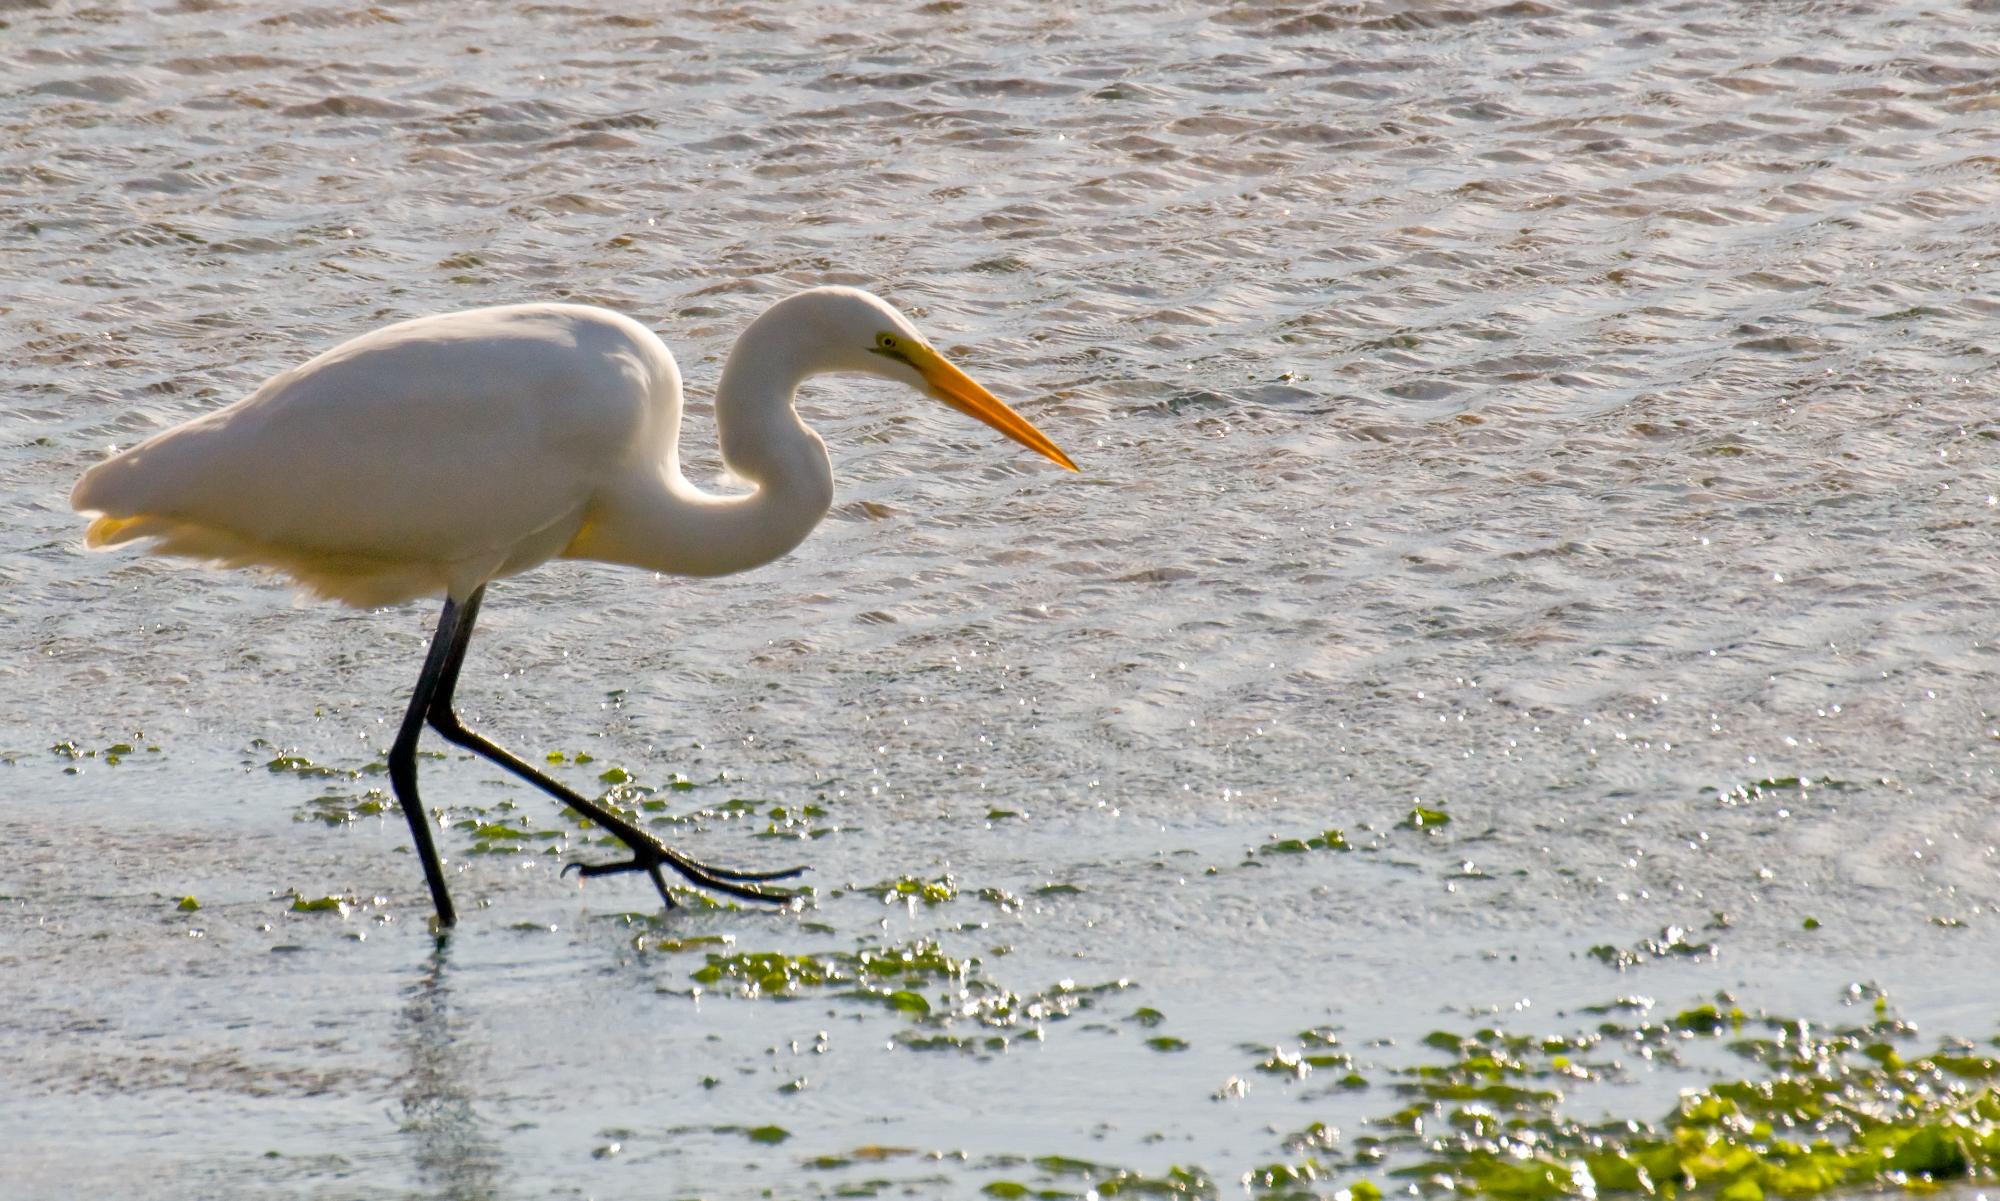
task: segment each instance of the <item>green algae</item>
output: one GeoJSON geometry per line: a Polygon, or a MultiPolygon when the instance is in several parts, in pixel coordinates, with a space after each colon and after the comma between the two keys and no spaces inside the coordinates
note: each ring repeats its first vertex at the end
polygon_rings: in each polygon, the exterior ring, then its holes
{"type": "Polygon", "coordinates": [[[1099,995],[1129,987],[1127,980],[1082,987],[1067,979],[1040,991],[1018,992],[987,975],[979,958],[950,955],[937,941],[920,939],[913,942],[799,954],[770,951],[705,951],[702,965],[689,973],[697,984],[744,999],[792,1000],[826,995],[882,1007],[914,1024],[915,1029],[892,1036],[895,1043],[916,1050],[952,1050],[976,1054],[1006,1051],[1013,1037],[1040,1038],[1043,1025],[1064,1020],[1094,1005],[1099,995]]]}
{"type": "MultiPolygon", "coordinates": [[[[536,827],[534,812],[507,798],[489,805],[457,805],[451,811],[460,816],[446,824],[446,828],[467,839],[462,853],[473,855],[557,854],[566,847],[570,832],[560,827],[536,827]]],[[[335,827],[351,824],[365,817],[378,817],[398,808],[395,798],[382,788],[370,788],[359,795],[341,791],[322,792],[304,804],[292,815],[295,821],[313,821],[335,827]]],[[[620,845],[613,838],[606,845],[620,845]]]]}
{"type": "Polygon", "coordinates": [[[918,1154],[914,1148],[871,1144],[858,1147],[845,1154],[816,1156],[803,1162],[805,1167],[821,1170],[830,1170],[848,1167],[858,1162],[876,1163],[918,1154]]]}
{"type": "MultiPolygon", "coordinates": [[[[1769,1161],[1773,1138],[1803,1146],[1802,1162],[1818,1173],[1830,1163],[1818,1143],[1843,1148],[1858,1140],[1853,1134],[1795,1135],[1771,1113],[1832,1115],[1837,1103],[1811,1082],[1776,1085],[1768,1077],[1797,1077],[1822,1069],[1824,1035],[1808,1031],[1811,1054],[1800,1053],[1800,1027],[1746,1014],[1732,1004],[1700,1003],[1667,1017],[1642,1020],[1651,1004],[1623,998],[1602,1010],[1611,1019],[1591,1030],[1551,1036],[1517,1035],[1491,1029],[1432,1031],[1420,1044],[1445,1062],[1406,1065],[1360,1062],[1327,1031],[1301,1031],[1296,1042],[1261,1048],[1256,1070],[1280,1079],[1259,1088],[1298,1088],[1301,1105],[1341,1087],[1377,1089],[1341,1103],[1367,1105],[1377,1116],[1343,1151],[1317,1122],[1284,1141],[1292,1161],[1266,1163],[1240,1175],[1246,1193],[1261,1197],[1381,1197],[1362,1172],[1422,1196],[1449,1192],[1523,1199],[1610,1194],[1721,1197],[1729,1201],[1990,1178],[1995,1166],[1967,1131],[1983,1118],[1927,1118],[1905,1137],[1884,1139],[1877,1176],[1831,1174],[1832,1183],[1802,1188],[1801,1176],[1780,1178],[1713,1166],[1769,1161]],[[1581,1123],[1575,1118],[1578,1089],[1632,1079],[1619,1060],[1640,1051],[1650,1064],[1676,1064],[1680,1048],[1737,1058],[1746,1080],[1711,1082],[1698,1093],[1713,1104],[1640,1121],[1581,1123]]],[[[857,962],[863,954],[897,955],[922,944],[793,955],[768,952],[760,964],[734,951],[724,935],[643,942],[663,954],[702,954],[701,971],[721,960],[742,961],[743,972],[718,971],[712,987],[746,998],[840,997],[874,1008],[872,1022],[900,1027],[890,1037],[897,1048],[975,1053],[1006,1050],[1007,1039],[982,1028],[989,1013],[1030,1025],[1025,1006],[1066,995],[1063,987],[1023,997],[1007,992],[985,972],[1000,951],[960,958],[935,950],[940,967],[907,975],[857,962]],[[990,988],[1013,1000],[1015,1010],[979,1009],[990,988]]],[[[986,1195],[1221,1195],[1200,1170],[1154,1175],[1054,1156],[1033,1162],[1050,1180],[1023,1170],[993,1184],[1022,1190],[986,1195]]],[[[979,897],[1005,908],[1022,906],[1011,894],[907,876],[867,888],[884,902],[935,905],[979,897]],[[930,885],[950,885],[949,896],[923,896],[930,885]]],[[[1659,958],[1713,955],[1716,948],[1673,926],[1631,948],[1604,948],[1621,970],[1659,958]]],[[[1914,1060],[1978,1093],[1994,1070],[1977,1049],[1958,1046],[1914,1060]]],[[[1908,1070],[1906,1033],[1886,1031],[1844,1052],[1861,1070],[1887,1074],[1908,1070]]],[[[807,814],[738,799],[684,817],[767,818],[780,827],[807,814]]],[[[1127,1054],[1181,1050],[1187,1043],[1165,1037],[1119,1040],[1127,1054]]],[[[466,833],[527,830],[512,817],[456,824],[466,833]]],[[[666,805],[630,782],[626,797],[655,814],[666,805]]],[[[1306,852],[1347,850],[1343,834],[1339,847],[1297,840],[1306,852]]],[[[1142,1009],[1130,1018],[1149,1028],[1165,1019],[1142,1009]]],[[[1303,854],[1273,842],[1259,852],[1303,854]]],[[[1039,896],[1081,890],[1057,884],[1039,896]]],[[[1441,823],[1412,825],[1429,836],[1441,823]]]]}
{"type": "Polygon", "coordinates": [[[1428,831],[1435,831],[1450,823],[1452,819],[1443,809],[1414,804],[1404,819],[1399,825],[1404,828],[1428,831]]]}
{"type": "Polygon", "coordinates": [[[1609,944],[1594,945],[1588,949],[1587,954],[1605,964],[1622,971],[1658,959],[1683,958],[1690,959],[1715,958],[1720,950],[1712,943],[1693,940],[1688,929],[1676,925],[1662,928],[1658,936],[1644,939],[1630,948],[1622,948],[1609,944]]]}
{"type": "Polygon", "coordinates": [[[301,913],[335,912],[343,916],[347,914],[355,902],[353,897],[333,895],[313,898],[294,892],[290,896],[290,911],[301,913]]]}
{"type": "Polygon", "coordinates": [[[641,939],[639,945],[647,949],[666,954],[681,954],[712,947],[732,946],[736,939],[730,934],[709,934],[663,939],[648,943],[641,939]]]}
{"type": "Polygon", "coordinates": [[[994,905],[1004,912],[1018,912],[1024,908],[1025,903],[1022,898],[1004,889],[993,887],[987,887],[978,890],[977,896],[982,900],[994,905]]]}
{"type": "Polygon", "coordinates": [[[1061,1155],[1045,1155],[1029,1161],[1043,1178],[1032,1185],[1013,1178],[995,1179],[982,1186],[981,1192],[988,1196],[1006,1198],[1034,1197],[1045,1199],[1089,1197],[1105,1198],[1120,1197],[1216,1198],[1220,1195],[1216,1183],[1199,1169],[1173,1165],[1161,1174],[1148,1174],[1061,1155]]]}
{"type": "Polygon", "coordinates": [[[461,828],[470,828],[475,839],[486,841],[504,840],[511,841],[524,841],[532,836],[528,831],[507,825],[503,822],[481,822],[474,819],[461,823],[461,828]]]}
{"type": "Polygon", "coordinates": [[[1830,777],[1810,778],[1795,776],[1766,778],[1737,785],[1732,788],[1718,788],[1714,795],[1715,802],[1725,806],[1736,806],[1774,798],[1781,794],[1797,794],[1801,800],[1815,789],[1829,791],[1851,791],[1858,785],[1830,777]]]}
{"type": "Polygon", "coordinates": [[[786,806],[772,806],[764,815],[767,820],[765,827],[752,836],[761,840],[785,839],[792,840],[807,840],[823,838],[848,828],[835,824],[821,824],[821,820],[827,817],[829,812],[824,806],[809,803],[795,808],[786,806]]]}
{"type": "MultiPolygon", "coordinates": [[[[589,752],[546,751],[539,758],[551,766],[600,767],[591,774],[603,786],[594,799],[610,811],[640,826],[683,828],[707,823],[752,818],[767,812],[772,824],[753,837],[821,837],[842,827],[810,825],[828,812],[818,804],[789,809],[748,798],[732,797],[683,812],[671,797],[729,783],[725,775],[704,786],[676,772],[663,782],[647,783],[625,766],[602,766],[589,752]]],[[[601,847],[614,853],[623,849],[622,841],[602,831],[587,816],[564,805],[547,811],[537,803],[524,807],[510,797],[488,805],[457,802],[444,811],[453,818],[445,825],[460,842],[460,854],[557,856],[574,847],[601,847]]],[[[360,782],[387,772],[386,761],[379,757],[365,762],[321,763],[262,739],[252,739],[247,766],[320,783],[325,790],[299,806],[292,819],[337,827],[385,814],[397,807],[394,796],[381,786],[357,792],[325,785],[340,782],[360,782]]],[[[717,907],[713,899],[698,891],[675,889],[675,900],[700,908],[717,907]]],[[[418,751],[420,758],[443,759],[442,752],[418,751]]],[[[86,758],[96,753],[75,747],[76,756],[86,758]]]]}
{"type": "Polygon", "coordinates": [[[925,881],[913,876],[906,876],[874,886],[869,891],[877,893],[885,904],[902,902],[919,903],[927,907],[954,901],[960,893],[953,878],[947,875],[934,880],[925,881]]]}
{"type": "MultiPolygon", "coordinates": [[[[131,741],[118,741],[96,748],[80,745],[75,739],[63,739],[48,747],[51,754],[67,764],[64,769],[66,774],[79,774],[83,769],[81,760],[94,760],[113,767],[138,751],[134,744],[143,741],[143,733],[136,733],[131,741]]],[[[159,753],[160,747],[156,744],[146,744],[143,749],[148,753],[159,753]]],[[[11,752],[2,758],[7,762],[17,761],[18,756],[11,752]]]]}
{"type": "Polygon", "coordinates": [[[1252,1048],[1253,1052],[1260,1052],[1265,1056],[1253,1068],[1260,1073],[1302,1080],[1318,1071],[1334,1071],[1352,1075],[1355,1065],[1353,1057],[1345,1052],[1333,1049],[1338,1046],[1338,1036],[1321,1029],[1309,1029],[1299,1033],[1297,1051],[1281,1045],[1261,1049],[1252,1048]]]}
{"type": "MultiPolygon", "coordinates": [[[[1916,1055],[1900,1048],[1916,1031],[1890,1015],[1878,995],[1872,1021],[1830,1029],[1794,1019],[1750,1015],[1731,1003],[1696,1005],[1657,1022],[1601,1022],[1596,1029],[1561,1035],[1435,1031],[1421,1041],[1446,1061],[1388,1068],[1389,1088],[1406,1103],[1374,1119],[1343,1158],[1327,1128],[1317,1123],[1285,1141],[1299,1160],[1260,1167],[1243,1177],[1253,1196],[1337,1196],[1318,1187],[1345,1174],[1384,1167],[1414,1195],[1486,1196],[1515,1201],[1622,1194],[1752,1201],[1887,1188],[1921,1191],[1955,1179],[1990,1180],[2000,1171],[2000,1058],[1960,1039],[1916,1055]],[[1629,1078],[1620,1055],[1637,1050],[1648,1064],[1674,1064],[1676,1047],[1716,1047],[1760,1069],[1753,1077],[1713,1081],[1683,1090],[1675,1109],[1656,1121],[1579,1119],[1564,1112],[1575,1088],[1629,1078]]],[[[1292,1073],[1296,1057],[1278,1055],[1258,1065],[1265,1072],[1292,1073]]],[[[1632,1012],[1639,1005],[1622,999],[1599,1012],[1632,1012]]]]}
{"type": "Polygon", "coordinates": [[[337,792],[322,793],[311,800],[292,818],[296,821],[318,821],[325,825],[337,827],[357,821],[362,817],[379,815],[390,807],[392,800],[383,790],[372,788],[359,796],[337,792]]]}
{"type": "Polygon", "coordinates": [[[1330,828],[1317,835],[1305,839],[1294,838],[1273,841],[1258,849],[1257,854],[1301,854],[1317,851],[1349,852],[1351,848],[1343,830],[1330,828]]]}
{"type": "Polygon", "coordinates": [[[1060,1155],[1047,1155],[1031,1160],[1035,1167],[1051,1175],[1068,1175],[1091,1176],[1111,1170],[1093,1162],[1060,1155]]]}
{"type": "Polygon", "coordinates": [[[931,1005],[922,995],[912,990],[902,989],[878,995],[879,999],[891,1008],[900,1012],[927,1015],[931,1012],[931,1005]]]}
{"type": "Polygon", "coordinates": [[[1703,1004],[1680,1012],[1669,1019],[1667,1023],[1672,1028],[1705,1035],[1720,1033],[1725,1027],[1739,1029],[1744,1019],[1743,1011],[1733,1006],[1726,1014],[1713,1004],[1703,1004]]]}
{"type": "Polygon", "coordinates": [[[263,765],[271,774],[288,774],[304,778],[325,779],[359,779],[367,768],[341,768],[315,763],[304,756],[290,753],[281,753],[266,761],[263,765]]]}
{"type": "Polygon", "coordinates": [[[810,954],[759,952],[707,953],[705,964],[692,973],[693,980],[708,987],[725,987],[742,997],[788,997],[830,986],[842,986],[848,994],[872,999],[915,983],[957,982],[965,978],[973,962],[947,956],[935,942],[923,940],[909,944],[810,954]]]}

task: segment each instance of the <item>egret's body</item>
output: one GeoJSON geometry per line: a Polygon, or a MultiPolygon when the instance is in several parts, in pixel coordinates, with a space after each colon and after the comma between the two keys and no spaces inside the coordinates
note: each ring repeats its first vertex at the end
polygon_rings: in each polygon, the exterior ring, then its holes
{"type": "Polygon", "coordinates": [[[648,328],[611,311],[579,305],[518,305],[419,318],[365,334],[271,379],[245,399],[163,433],[88,470],[72,491],[72,506],[93,517],[85,538],[95,548],[148,539],[153,552],[282,570],[310,593],[365,608],[441,594],[446,603],[429,659],[391,759],[392,778],[420,846],[441,920],[453,917],[415,787],[414,750],[425,721],[595,818],[634,848],[635,860],[609,869],[646,869],[667,896],[658,868],[671,865],[698,882],[752,897],[765,894],[733,882],[791,875],[724,872],[686,859],[463,727],[451,709],[452,691],[485,585],[557,557],[590,559],[685,575],[722,575],[767,563],[795,547],[824,517],[832,500],[832,470],[824,445],[796,416],[796,386],[821,372],[864,372],[912,385],[1073,469],[1053,443],[930,349],[902,315],[868,293],[833,288],[804,291],[769,308],[735,343],[716,394],[716,421],[725,465],[752,488],[742,495],[709,495],[685,480],[677,460],[682,386],[672,354],[648,328]]]}

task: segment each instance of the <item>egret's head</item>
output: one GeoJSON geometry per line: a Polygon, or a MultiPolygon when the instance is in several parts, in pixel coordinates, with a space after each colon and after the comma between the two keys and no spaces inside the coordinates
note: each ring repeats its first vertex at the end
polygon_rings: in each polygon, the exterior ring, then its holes
{"type": "Polygon", "coordinates": [[[987,424],[1012,439],[1074,472],[1078,468],[1065,453],[1030,423],[952,364],[920,335],[912,323],[879,297],[853,289],[828,287],[801,295],[822,298],[820,319],[837,370],[855,371],[906,384],[947,406],[987,424]]]}

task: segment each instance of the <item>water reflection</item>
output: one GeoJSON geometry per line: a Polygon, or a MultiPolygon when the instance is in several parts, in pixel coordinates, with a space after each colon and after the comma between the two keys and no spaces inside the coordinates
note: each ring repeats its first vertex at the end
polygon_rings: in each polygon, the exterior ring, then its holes
{"type": "Polygon", "coordinates": [[[403,1120],[401,1130],[411,1141],[417,1179],[428,1194],[451,1199],[481,1199],[497,1197],[501,1163],[498,1145],[485,1134],[485,1123],[473,1106],[471,1049],[451,1008],[451,989],[447,977],[450,954],[450,940],[440,938],[421,976],[406,992],[402,1041],[409,1064],[402,1091],[403,1120]]]}

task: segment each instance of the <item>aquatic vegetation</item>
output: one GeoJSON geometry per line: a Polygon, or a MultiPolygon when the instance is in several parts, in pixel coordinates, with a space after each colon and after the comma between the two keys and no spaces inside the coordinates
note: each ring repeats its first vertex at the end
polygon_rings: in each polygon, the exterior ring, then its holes
{"type": "Polygon", "coordinates": [[[1768,799],[1776,799],[1779,794],[1797,794],[1802,799],[1814,789],[1841,791],[1853,790],[1856,785],[1829,777],[1814,779],[1791,776],[1762,779],[1716,790],[1715,801],[1722,806],[1736,806],[1768,799]]]}
{"type": "Polygon", "coordinates": [[[1255,1070],[1266,1074],[1287,1076],[1302,1080],[1316,1071],[1340,1071],[1352,1075],[1355,1063],[1351,1055],[1333,1049],[1339,1044],[1337,1036],[1322,1029],[1307,1029],[1298,1035],[1299,1048],[1296,1052],[1280,1045],[1268,1048],[1264,1059],[1255,1065],[1255,1070]]]}
{"type": "MultiPolygon", "coordinates": [[[[1382,1170],[1418,1195],[1492,1196],[1513,1201],[1614,1194],[1714,1196],[1725,1201],[1760,1201],[1768,1194],[1796,1197],[1889,1186],[1921,1191],[1943,1181],[2000,1175],[2000,1055],[1959,1040],[1910,1058],[1895,1046],[1915,1036],[1877,997],[1872,1022],[1826,1030],[1799,1020],[1749,1016],[1733,1005],[1702,1004],[1656,1022],[1604,1022],[1591,1032],[1539,1037],[1485,1029],[1466,1034],[1437,1030],[1422,1041],[1447,1061],[1387,1069],[1390,1087],[1406,1104],[1375,1119],[1343,1159],[1328,1128],[1312,1126],[1285,1141],[1299,1160],[1260,1167],[1242,1177],[1254,1196],[1332,1197],[1315,1186],[1363,1169],[1382,1170]],[[1628,1076],[1618,1053],[1639,1049],[1644,1061],[1671,1062],[1673,1046],[1709,1046],[1757,1066],[1757,1075],[1685,1088],[1676,1107],[1661,1120],[1583,1121],[1564,1112],[1571,1089],[1628,1076]]],[[[1260,1071],[1288,1073],[1296,1057],[1277,1055],[1258,1066],[1260,1071]]],[[[1621,1000],[1601,1012],[1629,1012],[1641,1006],[1621,1000]]]]}
{"type": "MultiPolygon", "coordinates": [[[[1117,1165],[1052,1155],[980,1163],[968,1185],[991,1197],[1218,1197],[1237,1190],[1261,1201],[1379,1201],[1383,1194],[1491,1196],[1505,1201],[1645,1195],[1747,1201],[1994,1179],[2000,1166],[2000,1051],[1954,1041],[1923,1051],[1877,999],[1874,1020],[1832,1030],[1746,1011],[1729,998],[1698,999],[1671,1013],[1642,998],[1622,997],[1582,1010],[1582,1024],[1552,1034],[1494,1026],[1434,1030],[1411,1048],[1351,1044],[1323,1025],[1242,1048],[1248,1059],[1211,1095],[1227,1104],[1284,1094],[1305,1110],[1257,1156],[1232,1165],[1117,1165]],[[1615,1085],[1700,1070],[1671,1108],[1615,1117],[1615,1085]],[[1314,1104],[1339,1105],[1341,1132],[1314,1104]]],[[[842,1007],[896,1051],[1004,1055],[1020,1039],[1038,1040],[1129,982],[1022,988],[1001,937],[963,933],[1086,887],[1061,876],[979,889],[948,874],[916,874],[831,893],[897,907],[943,933],[837,940],[845,924],[787,924],[790,947],[744,948],[745,931],[706,934],[644,912],[604,917],[632,925],[632,946],[670,961],[700,991],[735,1001],[810,1001],[842,1007]]],[[[598,778],[606,805],[655,826],[738,822],[738,837],[802,839],[833,833],[831,801],[781,805],[728,794],[726,780],[649,782],[581,754],[549,758],[550,764],[598,778]]],[[[594,840],[590,824],[574,813],[505,801],[453,807],[446,828],[465,854],[543,854],[594,840]]],[[[1418,804],[1402,822],[1270,837],[1250,858],[1290,857],[1300,871],[1351,852],[1372,854],[1449,835],[1450,814],[1418,804]]],[[[370,776],[369,765],[324,765],[276,750],[251,765],[308,781],[299,817],[337,826],[393,809],[385,790],[340,784],[370,776]]],[[[1159,1067],[1196,1065],[1218,1049],[1147,1005],[1071,1027],[1129,1035],[1106,1045],[1159,1067]]],[[[1663,959],[1712,959],[1728,919],[1719,913],[1628,944],[1591,947],[1584,953],[1623,972],[1663,959]]],[[[805,1164],[839,1173],[840,1195],[889,1195],[912,1182],[872,1179],[858,1151],[805,1164]]],[[[764,1079],[755,1094],[786,1105],[825,1085],[795,1069],[764,1079]]],[[[1741,786],[1734,804],[1833,785],[1785,778],[1741,786]]],[[[767,1149],[802,1141],[782,1124],[719,1128],[767,1149]]],[[[291,895],[296,913],[352,913],[355,897],[291,895]]],[[[701,892],[675,892],[695,911],[721,904],[701,892]]],[[[721,1074],[698,1078],[703,1088],[723,1088],[721,1074]]]]}
{"type": "Polygon", "coordinates": [[[1679,926],[1669,926],[1662,929],[1657,937],[1644,939],[1631,948],[1619,948],[1609,944],[1594,945],[1587,951],[1590,956],[1621,971],[1653,960],[1665,958],[1714,958],[1719,952],[1714,943],[1690,941],[1690,930],[1679,926]]]}
{"type": "MultiPolygon", "coordinates": [[[[986,976],[978,958],[953,956],[932,940],[922,939],[907,943],[797,954],[768,951],[704,951],[704,963],[690,974],[697,984],[743,998],[786,1000],[829,992],[845,999],[879,1005],[915,1023],[916,1029],[897,1032],[893,1041],[911,1050],[953,1050],[972,1053],[1005,1051],[1012,1037],[1039,1038],[1045,1023],[1061,1021],[1092,1005],[1097,995],[1131,986],[1127,980],[1082,987],[1067,979],[1038,992],[1019,993],[986,976]]],[[[658,950],[694,951],[703,945],[699,939],[653,943],[658,950]]]]}
{"type": "Polygon", "coordinates": [[[469,837],[472,843],[464,852],[473,855],[556,854],[566,849],[568,834],[559,828],[535,828],[533,815],[508,799],[491,806],[464,809],[468,816],[450,823],[450,827],[469,837]]]}
{"type": "Polygon", "coordinates": [[[318,821],[329,826],[341,826],[355,821],[364,816],[376,816],[386,811],[390,803],[385,791],[372,788],[358,796],[337,792],[323,793],[313,798],[292,818],[296,821],[318,821]]]}
{"type": "Polygon", "coordinates": [[[834,1170],[851,1166],[858,1162],[876,1163],[918,1154],[915,1148],[877,1145],[860,1146],[847,1153],[838,1155],[824,1155],[805,1161],[805,1167],[821,1170],[834,1170]]]}
{"type": "Polygon", "coordinates": [[[801,840],[822,838],[841,831],[844,826],[816,824],[830,812],[825,807],[817,804],[807,804],[799,807],[774,806],[764,813],[769,824],[752,836],[762,840],[781,839],[801,840]]]}
{"type": "Polygon", "coordinates": [[[1413,805],[1406,817],[1399,825],[1404,828],[1431,831],[1437,830],[1450,823],[1452,819],[1442,808],[1427,807],[1419,803],[1413,805]]]}
{"type": "Polygon", "coordinates": [[[1725,1027],[1738,1029],[1746,1018],[1742,1010],[1733,1007],[1725,1014],[1713,1004],[1703,1004],[1683,1011],[1667,1019],[1666,1025],[1672,1029],[1707,1035],[1720,1033],[1725,1027]]]}
{"type": "Polygon", "coordinates": [[[981,1187],[983,1195],[1000,1198],[1140,1197],[1216,1198],[1219,1194],[1215,1182],[1198,1169],[1174,1166],[1161,1175],[1151,1175],[1059,1155],[1037,1157],[1028,1162],[1040,1176],[1034,1186],[1012,1178],[993,1179],[981,1187]]]}
{"type": "Polygon", "coordinates": [[[694,980],[710,988],[727,983],[742,997],[784,997],[830,985],[841,985],[865,993],[885,983],[953,981],[963,979],[973,963],[946,955],[934,941],[920,941],[906,945],[812,954],[788,955],[776,952],[707,953],[705,965],[691,973],[694,980]]]}
{"type": "Polygon", "coordinates": [[[353,897],[337,895],[309,898],[294,891],[291,895],[290,911],[304,913],[334,912],[344,917],[348,914],[355,901],[353,897]]]}
{"type": "Polygon", "coordinates": [[[952,901],[958,897],[958,887],[950,876],[946,875],[935,880],[924,881],[912,876],[906,876],[872,887],[870,891],[876,892],[885,904],[908,902],[932,906],[952,901]]]}
{"type": "Polygon", "coordinates": [[[315,763],[303,756],[291,754],[280,754],[267,761],[264,765],[267,770],[275,774],[290,774],[304,777],[356,779],[361,775],[361,769],[341,769],[315,763]]]}
{"type": "MultiPolygon", "coordinates": [[[[136,743],[143,743],[144,734],[134,734],[132,741],[120,741],[95,748],[81,746],[73,739],[60,740],[49,747],[50,754],[65,762],[64,773],[73,775],[82,772],[82,760],[94,760],[113,767],[137,752],[136,743]]],[[[160,747],[156,744],[144,744],[145,753],[159,753],[160,747]]],[[[8,762],[14,761],[14,757],[9,755],[8,762]]]]}
{"type": "Polygon", "coordinates": [[[1326,851],[1349,852],[1351,848],[1343,831],[1339,829],[1327,829],[1321,833],[1305,839],[1292,838],[1273,841],[1258,849],[1258,854],[1299,854],[1315,851],[1326,851]]]}
{"type": "Polygon", "coordinates": [[[1012,893],[1000,888],[987,887],[979,890],[976,895],[981,899],[996,906],[1003,912],[1018,912],[1025,906],[1023,899],[1012,893]]]}
{"type": "Polygon", "coordinates": [[[662,953],[676,954],[699,950],[706,947],[724,947],[735,944],[735,936],[728,934],[711,934],[659,940],[650,944],[641,939],[637,945],[662,953]]]}

